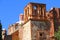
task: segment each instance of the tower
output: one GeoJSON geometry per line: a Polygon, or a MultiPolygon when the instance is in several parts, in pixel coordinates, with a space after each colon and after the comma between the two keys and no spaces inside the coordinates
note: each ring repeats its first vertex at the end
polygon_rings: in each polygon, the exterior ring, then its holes
{"type": "MultiPolygon", "coordinates": [[[[54,31],[58,31],[58,29],[60,25],[60,20],[59,22],[60,18],[60,8],[53,8],[49,11],[49,15],[50,17],[48,18],[53,19],[54,27],[54,31]]],[[[50,19],[50,21],[51,21],[51,20],[50,19]]]]}
{"type": "Polygon", "coordinates": [[[46,10],[46,5],[45,4],[33,3],[29,3],[24,9],[24,22],[25,22],[30,19],[37,20],[41,20],[45,18],[46,16],[46,12],[45,14],[46,10]]]}
{"type": "Polygon", "coordinates": [[[19,20],[20,22],[18,23],[23,24],[24,22],[24,14],[20,14],[19,16],[19,20]]]}
{"type": "MultiPolygon", "coordinates": [[[[52,32],[52,35],[50,33],[53,30],[49,28],[53,28],[54,26],[53,26],[53,23],[51,22],[48,19],[46,19],[46,5],[45,4],[39,4],[39,3],[30,3],[24,8],[24,25],[23,25],[23,40],[50,40],[49,38],[50,38],[50,36],[53,36],[53,32],[52,32]],[[26,35],[29,35],[29,37],[26,36],[26,35]],[[51,31],[50,30],[51,30],[51,31]]],[[[54,30],[53,31],[54,31],[54,30]]]]}

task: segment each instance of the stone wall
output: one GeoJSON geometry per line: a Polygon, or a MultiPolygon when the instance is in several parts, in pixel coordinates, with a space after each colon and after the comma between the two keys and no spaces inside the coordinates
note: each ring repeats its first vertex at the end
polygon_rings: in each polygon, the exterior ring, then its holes
{"type": "Polygon", "coordinates": [[[46,24],[48,23],[44,21],[31,21],[31,26],[32,24],[31,28],[32,32],[31,31],[32,35],[32,40],[44,40],[45,38],[45,40],[49,39],[50,34],[49,30],[50,32],[50,26],[47,26],[51,24],[50,23],[46,24]]]}
{"type": "Polygon", "coordinates": [[[12,40],[19,40],[19,34],[18,29],[17,31],[10,35],[12,35],[12,40]]]}
{"type": "Polygon", "coordinates": [[[31,26],[30,28],[31,24],[30,26],[30,21],[29,21],[23,25],[23,38],[21,39],[26,40],[31,40],[31,26]]]}

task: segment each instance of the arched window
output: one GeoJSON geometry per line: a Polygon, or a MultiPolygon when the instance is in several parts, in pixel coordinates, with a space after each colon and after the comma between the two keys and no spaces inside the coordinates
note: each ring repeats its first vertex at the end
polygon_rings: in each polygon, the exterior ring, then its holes
{"type": "Polygon", "coordinates": [[[36,6],[33,7],[35,11],[37,8],[36,6]]]}
{"type": "Polygon", "coordinates": [[[38,14],[41,15],[41,6],[38,11],[38,14]]]}
{"type": "Polygon", "coordinates": [[[29,6],[27,9],[27,15],[29,15],[29,6]]]}
{"type": "Polygon", "coordinates": [[[37,6],[33,6],[33,15],[36,16],[37,14],[37,6]]]}

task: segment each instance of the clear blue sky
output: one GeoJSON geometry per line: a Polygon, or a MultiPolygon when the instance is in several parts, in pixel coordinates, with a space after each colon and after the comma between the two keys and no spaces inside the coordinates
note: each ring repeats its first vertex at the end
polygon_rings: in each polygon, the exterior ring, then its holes
{"type": "Polygon", "coordinates": [[[2,23],[2,28],[5,28],[7,30],[8,29],[8,25],[11,24],[12,24],[19,20],[19,15],[20,13],[24,13],[24,8],[29,2],[33,2],[42,3],[46,4],[46,8],[48,11],[51,7],[55,7],[60,8],[60,0],[0,0],[0,19],[2,23]]]}

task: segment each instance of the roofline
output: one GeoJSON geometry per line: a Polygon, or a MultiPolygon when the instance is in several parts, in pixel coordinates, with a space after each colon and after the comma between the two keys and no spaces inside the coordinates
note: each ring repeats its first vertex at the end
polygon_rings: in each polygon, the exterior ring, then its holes
{"type": "Polygon", "coordinates": [[[24,10],[27,6],[27,5],[32,4],[37,4],[42,5],[40,4],[45,5],[47,4],[39,3],[34,2],[30,2],[24,7],[24,10]]]}

